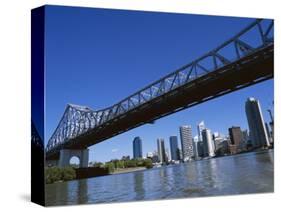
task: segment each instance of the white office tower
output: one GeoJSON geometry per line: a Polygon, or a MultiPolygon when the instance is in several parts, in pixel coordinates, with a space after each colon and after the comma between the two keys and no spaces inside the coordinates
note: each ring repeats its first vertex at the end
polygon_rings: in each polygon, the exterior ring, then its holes
{"type": "Polygon", "coordinates": [[[198,139],[199,143],[200,141],[204,141],[202,139],[202,130],[205,129],[205,125],[204,121],[202,121],[197,125],[198,135],[198,139]]]}
{"type": "Polygon", "coordinates": [[[250,132],[250,139],[253,146],[253,147],[270,146],[269,140],[268,137],[266,130],[262,113],[259,101],[252,97],[247,99],[245,106],[246,113],[250,132]]]}
{"type": "Polygon", "coordinates": [[[165,158],[166,162],[167,162],[171,161],[171,157],[170,156],[169,151],[167,148],[165,151],[165,158]]]}
{"type": "Polygon", "coordinates": [[[193,155],[193,148],[192,135],[192,131],[191,126],[181,126],[180,129],[180,133],[182,149],[182,155],[183,161],[187,161],[192,159],[193,155]]]}
{"type": "Polygon", "coordinates": [[[162,138],[158,138],[157,140],[158,154],[158,158],[160,163],[162,163],[166,162],[166,155],[165,148],[164,139],[162,138]]]}
{"type": "Polygon", "coordinates": [[[215,156],[215,147],[214,142],[212,138],[211,130],[207,129],[203,129],[205,130],[202,130],[203,148],[205,158],[206,157],[211,157],[215,156]]]}
{"type": "Polygon", "coordinates": [[[221,144],[225,139],[223,135],[218,132],[214,132],[213,135],[213,139],[215,147],[215,151],[219,149],[221,145],[221,144]]]}

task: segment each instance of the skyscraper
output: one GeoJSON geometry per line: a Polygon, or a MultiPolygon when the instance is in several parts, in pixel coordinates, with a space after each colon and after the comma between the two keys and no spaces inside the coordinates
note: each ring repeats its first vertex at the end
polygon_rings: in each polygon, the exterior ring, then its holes
{"type": "Polygon", "coordinates": [[[133,141],[133,158],[142,158],[142,141],[140,137],[135,137],[133,141]]]}
{"type": "Polygon", "coordinates": [[[243,130],[242,133],[242,139],[245,145],[247,145],[249,140],[249,137],[248,130],[243,130]]]}
{"type": "Polygon", "coordinates": [[[203,149],[204,144],[203,146],[203,141],[199,141],[197,144],[198,157],[204,157],[204,147],[203,149]]]}
{"type": "Polygon", "coordinates": [[[199,144],[199,139],[198,135],[194,137],[193,140],[193,146],[194,158],[197,159],[199,158],[199,148],[198,150],[199,144]]]}
{"type": "Polygon", "coordinates": [[[242,146],[241,146],[243,141],[242,132],[240,128],[241,127],[234,126],[230,128],[229,129],[229,133],[231,144],[232,149],[232,153],[234,153],[234,154],[240,151],[242,146]]]}
{"type": "Polygon", "coordinates": [[[225,139],[223,135],[222,134],[218,132],[214,132],[213,135],[213,139],[215,147],[215,152],[221,148],[222,144],[222,143],[225,139]]]}
{"type": "Polygon", "coordinates": [[[268,123],[265,122],[266,131],[268,136],[269,142],[272,143],[273,142],[272,135],[270,131],[268,123]]]}
{"type": "Polygon", "coordinates": [[[274,143],[274,122],[271,122],[269,123],[271,128],[271,133],[272,143],[274,143]]]}
{"type": "Polygon", "coordinates": [[[253,146],[253,147],[268,146],[270,145],[269,140],[267,135],[263,117],[259,101],[251,97],[252,98],[248,98],[245,104],[245,108],[249,127],[250,133],[250,139],[253,146]]]}
{"type": "Polygon", "coordinates": [[[164,163],[167,162],[166,159],[165,145],[164,140],[163,138],[159,138],[157,139],[158,155],[159,161],[160,163],[164,163]]]}
{"type": "Polygon", "coordinates": [[[176,161],[180,159],[179,157],[179,153],[178,142],[177,136],[170,136],[170,143],[171,159],[175,161],[176,161]]]}
{"type": "Polygon", "coordinates": [[[198,139],[199,143],[201,141],[203,141],[202,136],[202,130],[205,129],[205,125],[204,121],[202,121],[198,124],[197,128],[198,132],[198,139]]]}
{"type": "Polygon", "coordinates": [[[171,159],[168,149],[168,147],[165,151],[165,162],[169,162],[171,159]]]}
{"type": "Polygon", "coordinates": [[[204,157],[204,150],[203,146],[204,147],[202,135],[202,131],[206,128],[205,125],[204,121],[202,121],[197,125],[198,137],[198,142],[194,145],[196,145],[196,152],[198,152],[194,154],[196,154],[195,157],[195,159],[198,154],[198,157],[204,157]]]}
{"type": "Polygon", "coordinates": [[[193,148],[192,135],[192,131],[191,126],[181,126],[180,129],[181,142],[182,148],[182,155],[183,161],[186,161],[192,159],[193,155],[193,148]]]}
{"type": "Polygon", "coordinates": [[[203,147],[204,156],[206,157],[208,156],[212,157],[215,156],[215,147],[214,142],[212,138],[212,135],[210,130],[205,128],[205,129],[202,130],[203,147]]]}

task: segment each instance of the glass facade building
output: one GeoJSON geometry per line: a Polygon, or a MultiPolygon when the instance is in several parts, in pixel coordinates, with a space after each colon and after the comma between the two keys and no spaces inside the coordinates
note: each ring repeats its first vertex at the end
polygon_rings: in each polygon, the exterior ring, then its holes
{"type": "Polygon", "coordinates": [[[142,158],[143,154],[142,156],[142,141],[140,137],[135,137],[133,141],[133,158],[142,158]]]}
{"type": "Polygon", "coordinates": [[[158,138],[157,140],[158,154],[158,158],[160,163],[164,163],[167,162],[166,154],[165,150],[165,146],[164,139],[162,138],[158,138]]]}
{"type": "Polygon", "coordinates": [[[211,130],[207,129],[204,129],[202,132],[203,146],[204,156],[207,157],[211,157],[215,156],[215,146],[214,142],[212,138],[211,130]]]}
{"type": "Polygon", "coordinates": [[[170,144],[171,160],[172,160],[176,161],[180,159],[179,155],[178,140],[177,136],[170,136],[170,144]]]}
{"type": "Polygon", "coordinates": [[[248,98],[245,105],[245,109],[247,117],[249,127],[251,144],[255,147],[268,146],[270,145],[264,122],[264,120],[259,101],[251,97],[252,98],[248,98]]]}

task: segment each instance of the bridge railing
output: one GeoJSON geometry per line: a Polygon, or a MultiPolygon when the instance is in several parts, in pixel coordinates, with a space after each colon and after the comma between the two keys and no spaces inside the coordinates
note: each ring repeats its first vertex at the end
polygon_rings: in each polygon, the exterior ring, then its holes
{"type": "Polygon", "coordinates": [[[48,142],[46,149],[48,151],[55,147],[84,133],[124,114],[154,99],[167,93],[196,79],[231,63],[273,43],[273,20],[263,19],[257,19],[233,37],[211,51],[188,64],[184,66],[140,90],[110,107],[98,111],[94,111],[90,108],[71,104],[67,105],[65,112],[56,129],[48,142]]]}

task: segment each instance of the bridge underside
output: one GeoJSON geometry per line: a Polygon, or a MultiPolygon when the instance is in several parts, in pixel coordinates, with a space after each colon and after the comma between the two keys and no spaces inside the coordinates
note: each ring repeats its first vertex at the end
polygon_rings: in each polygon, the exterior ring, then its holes
{"type": "Polygon", "coordinates": [[[260,82],[268,79],[273,78],[273,45],[266,47],[266,48],[245,57],[237,62],[232,63],[194,80],[183,86],[179,87],[164,95],[154,99],[116,118],[111,120],[88,132],[69,141],[50,152],[46,153],[46,158],[50,159],[59,157],[59,149],[85,149],[90,146],[96,144],[114,136],[144,124],[152,122],[155,120],[173,113],[193,106],[209,100],[243,88],[260,82]]]}

